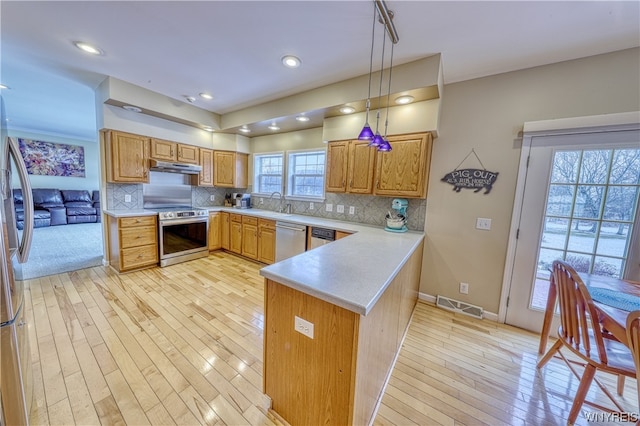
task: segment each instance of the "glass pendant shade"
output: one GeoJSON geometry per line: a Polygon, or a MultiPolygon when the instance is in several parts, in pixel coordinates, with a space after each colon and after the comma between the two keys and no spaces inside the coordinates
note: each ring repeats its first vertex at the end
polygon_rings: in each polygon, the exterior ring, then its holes
{"type": "Polygon", "coordinates": [[[373,147],[379,147],[383,142],[384,141],[381,135],[377,132],[376,133],[376,134],[368,145],[368,146],[373,147]]]}
{"type": "Polygon", "coordinates": [[[368,123],[365,123],[365,125],[360,133],[358,137],[359,140],[373,140],[374,138],[374,134],[371,129],[368,123]]]}
{"type": "Polygon", "coordinates": [[[392,148],[390,144],[386,139],[382,138],[380,139],[382,139],[381,143],[377,146],[378,151],[384,152],[388,152],[392,150],[392,148]]]}

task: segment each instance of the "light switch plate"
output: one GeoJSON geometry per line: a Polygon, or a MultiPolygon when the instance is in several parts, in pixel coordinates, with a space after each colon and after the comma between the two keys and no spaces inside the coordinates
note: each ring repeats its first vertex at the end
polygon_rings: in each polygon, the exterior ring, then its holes
{"type": "Polygon", "coordinates": [[[314,324],[299,317],[295,315],[294,326],[294,330],[312,339],[314,338],[314,324]]]}
{"type": "Polygon", "coordinates": [[[309,204],[309,210],[314,210],[314,204],[315,203],[311,202],[309,204]]]}
{"type": "Polygon", "coordinates": [[[333,210],[333,204],[329,203],[327,203],[326,206],[326,211],[328,212],[332,212],[333,210]]]}
{"type": "Polygon", "coordinates": [[[215,195],[211,194],[210,197],[210,201],[215,201],[215,195]]]}
{"type": "Polygon", "coordinates": [[[337,213],[344,213],[344,205],[339,205],[335,206],[337,207],[336,209],[337,213]]]}
{"type": "Polygon", "coordinates": [[[131,195],[129,194],[125,194],[124,199],[125,202],[127,203],[131,202],[131,195]]]}
{"type": "Polygon", "coordinates": [[[355,208],[354,206],[350,206],[349,209],[349,214],[351,215],[355,214],[355,208]]]}

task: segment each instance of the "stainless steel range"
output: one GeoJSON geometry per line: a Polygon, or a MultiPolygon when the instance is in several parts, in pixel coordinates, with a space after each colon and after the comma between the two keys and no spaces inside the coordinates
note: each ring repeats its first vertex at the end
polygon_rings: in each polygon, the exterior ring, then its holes
{"type": "Polygon", "coordinates": [[[164,266],[208,256],[208,221],[209,215],[208,210],[184,206],[152,209],[158,211],[159,225],[160,265],[164,266]]]}
{"type": "Polygon", "coordinates": [[[143,192],[144,208],[158,212],[159,226],[160,265],[164,266],[208,256],[208,210],[191,207],[192,199],[189,175],[156,171],[151,171],[149,184],[143,184],[143,192]]]}

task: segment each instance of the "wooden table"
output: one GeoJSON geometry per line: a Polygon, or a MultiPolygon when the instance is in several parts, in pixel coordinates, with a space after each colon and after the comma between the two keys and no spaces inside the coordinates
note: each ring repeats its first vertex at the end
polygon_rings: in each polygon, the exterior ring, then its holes
{"type": "MultiPolygon", "coordinates": [[[[578,273],[587,287],[601,287],[640,297],[640,282],[582,273],[578,273]]],[[[617,338],[622,342],[626,342],[626,320],[629,313],[630,312],[594,301],[596,305],[606,313],[613,321],[608,320],[603,326],[617,338]]],[[[552,274],[551,276],[547,302],[545,312],[539,347],[539,354],[544,354],[546,350],[546,346],[556,304],[557,290],[552,274]]]]}

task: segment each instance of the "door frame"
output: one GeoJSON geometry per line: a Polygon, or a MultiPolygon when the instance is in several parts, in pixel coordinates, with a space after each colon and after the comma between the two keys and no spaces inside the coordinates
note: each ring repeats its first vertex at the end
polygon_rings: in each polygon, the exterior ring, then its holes
{"type": "Polygon", "coordinates": [[[528,122],[524,122],[521,152],[509,234],[498,314],[498,323],[505,323],[506,319],[508,298],[511,290],[512,276],[514,267],[516,250],[518,241],[516,237],[519,228],[527,176],[528,160],[533,138],[539,136],[553,136],[626,130],[640,130],[640,111],[559,119],[528,122]]]}

